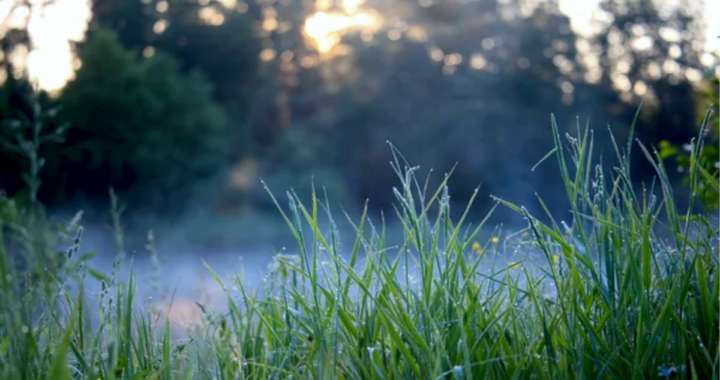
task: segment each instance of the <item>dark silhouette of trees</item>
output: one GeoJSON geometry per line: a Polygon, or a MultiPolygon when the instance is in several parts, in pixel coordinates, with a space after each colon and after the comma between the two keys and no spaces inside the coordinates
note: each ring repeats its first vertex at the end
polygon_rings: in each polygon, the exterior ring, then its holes
{"type": "Polygon", "coordinates": [[[53,192],[64,190],[70,192],[79,190],[90,195],[105,195],[110,186],[140,204],[173,207],[173,202],[182,201],[191,183],[210,177],[228,163],[230,150],[228,124],[222,109],[211,101],[211,88],[200,71],[182,73],[178,63],[170,56],[160,52],[148,58],[139,58],[131,51],[124,49],[117,43],[113,32],[98,28],[81,52],[82,67],[64,89],[58,101],[61,108],[61,118],[71,124],[64,147],[55,158],[56,165],[53,192]]]}
{"type": "MultiPolygon", "coordinates": [[[[80,182],[81,162],[91,162],[90,172],[102,179],[85,191],[105,196],[108,184],[137,192],[173,193],[185,180],[179,173],[202,179],[227,170],[247,167],[276,187],[308,188],[312,175],[339,197],[388,209],[397,180],[390,167],[389,140],[406,154],[410,162],[435,171],[435,185],[455,163],[459,164],[450,185],[452,201],[460,211],[476,186],[482,184],[477,212],[491,205],[489,194],[501,195],[532,207],[537,191],[558,215],[564,215],[564,199],[559,199],[557,169],[552,162],[531,169],[553,146],[549,133],[551,112],[556,116],[561,132],[573,134],[589,122],[607,168],[615,158],[606,129],[609,125],[618,140],[625,140],[641,99],[645,101],[636,132],[646,144],[684,144],[698,132],[698,77],[718,59],[702,51],[700,10],[693,1],[680,9],[661,8],[652,0],[605,0],[600,4],[605,16],[595,36],[578,35],[556,1],[500,0],[366,0],[384,19],[375,30],[349,29],[339,33],[339,43],[328,53],[320,54],[302,28],[313,7],[298,1],[92,0],[93,17],[86,42],[78,45],[78,52],[87,62],[57,102],[65,106],[63,115],[80,126],[69,136],[75,144],[54,156],[74,176],[57,176],[59,190],[80,182]],[[118,42],[112,42],[103,29],[113,30],[118,42]],[[132,152],[124,144],[141,140],[132,152]],[[125,155],[106,154],[121,149],[125,155]]],[[[0,113],[22,110],[22,80],[12,77],[0,92],[0,113]]],[[[243,200],[230,202],[272,208],[260,187],[249,187],[221,196],[243,200]]],[[[20,30],[1,39],[3,51],[28,42],[20,30]]],[[[638,156],[637,180],[643,180],[650,171],[638,156]]],[[[345,11],[339,2],[325,11],[339,15],[345,11]]]]}

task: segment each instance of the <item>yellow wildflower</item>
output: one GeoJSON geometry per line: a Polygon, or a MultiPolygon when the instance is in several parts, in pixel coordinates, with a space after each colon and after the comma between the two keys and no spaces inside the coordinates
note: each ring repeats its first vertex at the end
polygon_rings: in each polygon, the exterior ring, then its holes
{"type": "Polygon", "coordinates": [[[491,240],[492,242],[493,243],[497,243],[499,242],[499,238],[494,236],[494,238],[493,236],[491,240]]]}
{"type": "Polygon", "coordinates": [[[476,251],[481,249],[480,244],[478,242],[474,242],[472,246],[472,249],[476,251]]]}
{"type": "Polygon", "coordinates": [[[519,268],[519,263],[514,263],[512,264],[511,265],[511,269],[513,269],[514,270],[519,268]]]}
{"type": "Polygon", "coordinates": [[[551,257],[553,257],[553,261],[557,262],[558,261],[560,260],[560,256],[556,254],[555,254],[551,257]]]}
{"type": "Polygon", "coordinates": [[[527,231],[522,233],[522,237],[528,237],[529,235],[529,234],[527,231]]]}

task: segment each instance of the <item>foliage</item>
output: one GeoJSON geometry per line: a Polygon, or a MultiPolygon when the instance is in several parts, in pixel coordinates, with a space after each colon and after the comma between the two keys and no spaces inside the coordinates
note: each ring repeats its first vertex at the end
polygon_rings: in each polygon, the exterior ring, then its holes
{"type": "MultiPolygon", "coordinates": [[[[6,250],[11,254],[10,259],[24,269],[26,277],[20,280],[26,285],[36,283],[37,279],[44,277],[48,272],[57,274],[64,264],[64,256],[49,252],[55,237],[45,231],[46,219],[42,205],[37,197],[42,183],[41,172],[46,163],[46,158],[41,153],[48,150],[44,146],[63,142],[68,125],[54,125],[53,121],[59,109],[49,106],[46,94],[32,89],[19,92],[27,95],[20,103],[28,108],[19,107],[18,119],[6,118],[1,122],[0,148],[15,157],[18,161],[19,176],[25,187],[8,198],[5,191],[0,191],[0,244],[7,243],[6,250]],[[11,229],[6,235],[5,228],[11,229]]],[[[37,289],[46,292],[51,291],[38,285],[37,289]]]]}
{"type": "Polygon", "coordinates": [[[126,49],[132,50],[139,55],[148,46],[155,35],[152,28],[158,20],[156,9],[157,1],[125,1],[103,0],[91,0],[89,4],[93,15],[88,30],[88,39],[92,39],[95,29],[110,29],[116,33],[118,42],[126,49]]]}
{"type": "Polygon", "coordinates": [[[200,71],[212,86],[212,98],[230,117],[233,134],[233,145],[247,145],[249,129],[247,125],[251,106],[258,85],[257,74],[261,45],[253,29],[253,20],[249,14],[240,12],[216,1],[206,2],[179,0],[158,1],[92,0],[93,17],[88,35],[92,36],[97,28],[105,28],[116,31],[119,44],[139,55],[150,48],[171,56],[178,62],[183,73],[191,71],[200,71]],[[209,12],[222,19],[222,23],[210,22],[201,16],[209,12]],[[160,33],[158,25],[165,25],[160,33]]]}
{"type": "Polygon", "coordinates": [[[161,200],[174,201],[182,199],[190,183],[213,175],[227,163],[230,148],[226,118],[223,111],[211,101],[211,87],[199,72],[193,71],[186,75],[179,72],[178,64],[170,57],[159,52],[149,58],[138,60],[134,54],[118,45],[114,33],[106,30],[98,30],[82,50],[81,57],[83,63],[75,78],[64,89],[59,100],[62,107],[61,116],[73,126],[67,136],[67,147],[58,152],[56,173],[66,175],[55,180],[65,192],[77,188],[94,195],[105,193],[111,186],[138,203],[156,204],[161,200]]]}
{"type": "Polygon", "coordinates": [[[58,109],[44,107],[40,98],[43,94],[35,91],[31,93],[33,99],[28,99],[27,104],[31,105],[31,115],[20,113],[17,119],[10,118],[3,120],[3,133],[0,137],[0,146],[4,150],[14,153],[26,161],[26,172],[21,177],[29,192],[29,202],[33,208],[38,202],[38,192],[41,184],[40,173],[46,162],[44,158],[39,156],[42,146],[52,142],[59,143],[64,142],[64,135],[69,125],[65,124],[57,125],[52,124],[58,109]],[[49,131],[45,130],[48,126],[55,127],[49,131]]]}
{"type": "Polygon", "coordinates": [[[4,192],[0,192],[0,281],[0,349],[2,353],[0,372],[12,378],[37,378],[46,371],[41,367],[45,361],[34,361],[41,355],[48,358],[54,351],[58,353],[52,361],[51,379],[68,372],[66,362],[62,359],[67,353],[67,345],[56,350],[54,344],[47,344],[54,336],[37,340],[39,330],[30,330],[29,326],[42,325],[51,321],[60,311],[59,299],[63,296],[62,284],[66,284],[70,279],[78,279],[77,275],[91,254],[77,255],[82,231],[79,224],[81,212],[66,225],[61,225],[59,230],[53,231],[36,196],[41,185],[39,174],[46,159],[41,154],[41,146],[49,142],[61,142],[65,127],[54,128],[49,122],[56,109],[44,107],[40,94],[35,93],[35,97],[26,100],[32,109],[32,119],[5,120],[13,139],[0,141],[3,149],[17,153],[24,161],[22,177],[28,189],[29,199],[23,202],[8,197],[4,192]],[[58,243],[73,242],[65,252],[58,251],[58,243]],[[21,363],[12,367],[7,363],[21,363]]]}
{"type": "MultiPolygon", "coordinates": [[[[368,198],[388,211],[394,197],[383,190],[396,184],[392,174],[365,170],[385,163],[385,141],[393,141],[411,156],[410,160],[427,169],[444,172],[460,161],[465,164],[451,181],[453,207],[466,202],[475,183],[483,183],[482,193],[501,192],[514,201],[531,204],[536,191],[544,196],[555,216],[566,212],[555,199],[557,174],[544,168],[527,169],[553,145],[539,123],[550,109],[563,121],[583,115],[598,125],[612,125],[619,139],[624,139],[641,97],[647,97],[635,134],[652,146],[664,139],[681,145],[695,134],[689,123],[699,114],[694,104],[695,87],[689,78],[699,69],[703,53],[696,0],[681,8],[662,8],[657,1],[602,0],[597,34],[589,37],[577,34],[556,1],[490,0],[428,5],[406,0],[366,0],[361,7],[376,9],[387,22],[372,33],[349,30],[328,37],[341,39],[336,51],[323,57],[312,49],[302,25],[320,3],[287,1],[268,3],[259,2],[162,0],[91,0],[92,18],[87,36],[91,42],[105,28],[115,31],[119,44],[141,62],[158,60],[158,56],[169,55],[177,62],[182,78],[198,70],[211,85],[211,98],[226,114],[225,144],[236,164],[247,159],[261,164],[264,179],[275,175],[274,166],[292,166],[296,157],[312,145],[316,156],[332,155],[326,171],[342,174],[338,188],[348,188],[357,208],[368,198]],[[649,42],[654,49],[641,48],[649,42]]],[[[17,169],[14,158],[1,157],[3,188],[18,187],[20,180],[10,181],[17,169]]],[[[53,179],[59,186],[51,195],[61,200],[84,175],[76,173],[71,177],[53,179]]],[[[2,37],[3,50],[30,44],[26,31],[17,30],[2,37]]],[[[128,106],[138,98],[105,104],[108,113],[128,116],[127,108],[142,110],[149,105],[128,106]]],[[[91,173],[105,179],[83,190],[89,196],[104,197],[110,170],[91,173]]],[[[654,170],[639,156],[632,180],[647,180],[654,170]]],[[[129,190],[131,180],[137,182],[136,195],[157,186],[127,175],[118,190],[129,190]]],[[[226,198],[243,197],[243,204],[260,206],[263,201],[251,195],[228,192],[226,198]]],[[[613,149],[609,138],[598,133],[596,140],[599,150],[613,149]]],[[[482,197],[472,215],[487,211],[492,205],[482,197]]],[[[137,163],[116,159],[112,166],[126,168],[137,163]]],[[[78,53],[98,46],[78,43],[78,53]]],[[[572,122],[562,123],[561,131],[573,129],[572,122]]],[[[60,153],[53,155],[53,163],[65,158],[60,153]]],[[[75,154],[67,157],[83,161],[85,156],[75,154]]],[[[328,11],[341,12],[342,2],[328,11]]]]}
{"type": "Polygon", "coordinates": [[[153,46],[158,50],[175,57],[185,70],[201,70],[213,86],[213,99],[223,106],[246,113],[248,109],[242,106],[249,104],[253,94],[249,91],[255,85],[261,47],[260,42],[254,34],[251,21],[247,15],[227,10],[217,12],[223,16],[223,23],[219,25],[208,24],[199,18],[201,6],[197,4],[186,5],[181,11],[175,11],[175,4],[179,5],[179,1],[171,1],[168,19],[168,29],[158,37],[153,46]]]}
{"type": "MultiPolygon", "coordinates": [[[[329,205],[312,193],[309,205],[290,192],[286,209],[269,193],[297,240],[297,255],[278,255],[269,269],[272,282],[258,295],[238,274],[233,292],[226,286],[228,310],[217,315],[202,308],[206,321],[181,341],[172,340],[169,320],[134,308],[137,280],[131,272],[126,282],[88,269],[103,286],[100,304],[92,304],[81,286],[74,295],[68,292],[36,298],[47,303],[55,299],[62,308],[46,308],[41,318],[32,319],[14,279],[20,274],[5,264],[5,250],[0,251],[0,373],[2,378],[105,379],[261,379],[272,378],[405,379],[630,378],[716,378],[720,373],[720,317],[720,276],[717,257],[718,231],[706,217],[681,220],[660,155],[632,142],[614,147],[620,163],[611,178],[591,162],[592,134],[581,130],[565,144],[553,119],[552,137],[564,187],[573,212],[572,224],[563,230],[556,221],[544,224],[524,208],[498,199],[501,204],[527,217],[528,227],[512,236],[480,243],[485,227],[466,225],[466,215],[455,221],[450,216],[447,177],[432,194],[415,177],[416,171],[394,150],[394,169],[402,185],[393,190],[404,229],[399,247],[387,246],[385,225],[377,226],[364,214],[349,245],[342,243],[329,205]],[[656,170],[660,186],[658,199],[653,189],[634,190],[629,179],[631,149],[640,149],[656,170]],[[320,229],[322,219],[329,222],[327,229],[320,229]]],[[[41,280],[57,290],[63,281],[49,274],[41,280]]],[[[117,213],[113,212],[118,241],[123,241],[117,213]]],[[[694,199],[698,195],[697,176],[690,184],[694,199]]],[[[690,164],[697,170],[697,153],[690,164]]]]}
{"type": "MultiPolygon", "coordinates": [[[[4,145],[0,155],[0,165],[3,175],[0,181],[0,187],[10,195],[24,197],[30,203],[28,179],[22,177],[22,173],[28,172],[28,166],[37,161],[29,156],[34,150],[32,146],[35,132],[45,132],[35,130],[39,127],[47,128],[57,110],[44,92],[35,90],[27,78],[16,78],[10,74],[0,90],[0,144],[4,145]]],[[[63,133],[59,130],[57,136],[51,133],[45,137],[54,138],[61,138],[63,133]]]]}
{"type": "Polygon", "coordinates": [[[712,73],[708,73],[709,79],[706,83],[707,87],[701,94],[705,103],[709,103],[707,111],[700,123],[707,126],[707,133],[692,141],[687,145],[687,149],[680,149],[668,141],[663,140],[660,145],[662,157],[666,159],[675,158],[680,169],[687,173],[682,182],[687,185],[694,181],[693,176],[698,176],[698,191],[702,202],[708,212],[716,211],[720,205],[720,193],[714,184],[720,177],[720,114],[718,107],[720,103],[720,80],[712,73]],[[699,172],[693,172],[692,160],[697,160],[699,172]],[[693,159],[692,154],[702,153],[693,159]],[[699,145],[703,146],[702,151],[697,150],[699,145]]]}

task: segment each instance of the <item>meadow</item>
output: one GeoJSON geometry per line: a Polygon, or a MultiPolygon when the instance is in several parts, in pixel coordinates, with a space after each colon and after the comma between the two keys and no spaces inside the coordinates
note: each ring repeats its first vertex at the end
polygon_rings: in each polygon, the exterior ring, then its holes
{"type": "MultiPolygon", "coordinates": [[[[397,216],[404,226],[402,245],[388,245],[384,224],[364,216],[351,222],[357,232],[354,240],[340,240],[335,221],[348,216],[332,209],[320,190],[306,201],[289,191],[285,200],[267,189],[298,245],[278,255],[262,288],[249,288],[239,273],[231,284],[216,278],[227,291],[225,312],[212,312],[197,304],[204,320],[177,337],[166,314],[137,302],[138,279],[133,273],[123,247],[122,213],[117,198],[111,193],[118,256],[111,273],[97,271],[89,264],[92,254],[82,251],[82,218],[55,225],[45,217],[40,204],[22,205],[5,196],[0,201],[3,244],[0,248],[0,378],[70,380],[261,379],[717,379],[720,375],[720,289],[717,214],[696,212],[700,185],[718,189],[718,180],[699,164],[704,139],[693,141],[690,153],[688,211],[680,211],[661,154],[631,137],[626,141],[613,141],[619,166],[603,169],[593,152],[593,131],[579,128],[574,136],[562,135],[553,119],[551,127],[556,147],[543,160],[557,160],[573,219],[566,225],[547,216],[530,215],[524,207],[505,201],[499,193],[496,205],[525,216],[526,228],[502,239],[486,232],[493,226],[467,224],[465,216],[452,221],[446,185],[429,190],[392,144],[393,166],[401,183],[394,191],[397,216]],[[631,181],[631,151],[639,149],[656,170],[656,180],[641,189],[631,181]],[[493,259],[512,253],[514,260],[498,265],[493,259]],[[88,294],[89,283],[100,284],[100,294],[88,294]]],[[[32,171],[27,175],[29,186],[37,192],[40,161],[37,152],[41,137],[38,131],[25,147],[32,171]]]]}

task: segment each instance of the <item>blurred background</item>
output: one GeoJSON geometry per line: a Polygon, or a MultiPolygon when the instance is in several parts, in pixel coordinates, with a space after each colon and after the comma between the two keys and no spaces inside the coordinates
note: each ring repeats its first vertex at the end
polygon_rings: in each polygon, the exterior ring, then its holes
{"type": "MultiPolygon", "coordinates": [[[[142,249],[147,230],[152,228],[162,248],[218,252],[257,247],[265,252],[290,244],[288,230],[263,186],[261,178],[284,206],[290,188],[308,200],[313,183],[320,195],[327,194],[339,223],[345,212],[357,219],[367,199],[370,215],[378,223],[383,214],[390,225],[394,216],[392,188],[400,184],[391,166],[390,141],[419,171],[421,182],[429,175],[430,193],[457,163],[449,184],[452,207],[460,215],[477,186],[481,188],[468,219],[479,222],[494,204],[491,194],[527,207],[532,214],[544,214],[535,194],[539,194],[556,217],[567,218],[567,201],[555,158],[534,167],[552,148],[551,113],[563,134],[589,125],[594,131],[597,155],[609,169],[615,160],[609,129],[623,145],[642,100],[635,136],[648,146],[683,146],[696,136],[703,116],[717,90],[720,1],[678,0],[85,0],[0,0],[0,120],[44,123],[48,129],[65,125],[64,142],[44,144],[39,197],[53,215],[67,217],[82,209],[88,224],[102,233],[109,222],[109,188],[114,188],[124,205],[129,244],[142,249]]],[[[18,154],[4,149],[0,157],[0,188],[22,203],[29,194],[21,176],[29,164],[18,154]]],[[[654,173],[639,149],[634,149],[634,182],[650,182],[654,173]]],[[[491,225],[524,226],[517,217],[501,208],[491,218],[491,225]]],[[[667,163],[674,181],[681,185],[683,174],[671,159],[667,163]]],[[[3,141],[12,140],[12,128],[2,128],[3,141]]]]}

